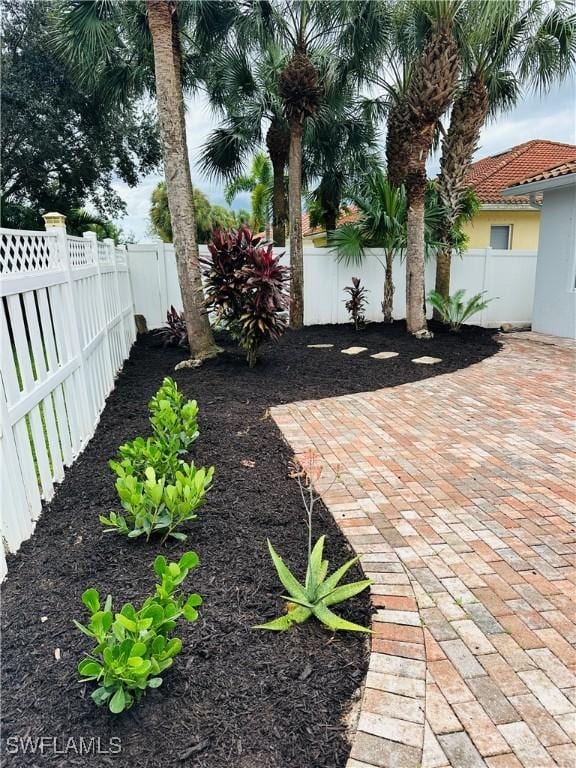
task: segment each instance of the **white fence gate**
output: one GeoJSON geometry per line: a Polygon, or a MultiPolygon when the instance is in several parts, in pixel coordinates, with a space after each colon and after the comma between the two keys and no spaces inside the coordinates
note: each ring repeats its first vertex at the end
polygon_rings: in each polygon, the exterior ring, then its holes
{"type": "MultiPolygon", "coordinates": [[[[531,323],[537,252],[487,249],[465,251],[462,257],[454,256],[452,267],[452,291],[462,288],[466,289],[468,297],[483,290],[492,300],[484,311],[470,320],[486,327],[498,327],[503,323],[531,323]]],[[[304,325],[350,322],[344,304],[344,287],[350,284],[352,276],[358,276],[369,290],[366,316],[369,321],[382,320],[381,304],[383,291],[384,271],[382,264],[383,253],[376,249],[370,253],[360,267],[347,267],[339,263],[329,248],[304,248],[304,325]]],[[[159,242],[128,245],[128,259],[136,313],[144,315],[150,328],[160,327],[165,321],[166,312],[172,304],[181,311],[182,305],[173,247],[159,242]]],[[[394,304],[394,318],[399,319],[405,317],[405,264],[397,257],[392,268],[395,287],[394,304]]],[[[435,263],[432,259],[426,266],[426,290],[434,287],[435,263]]],[[[200,254],[208,254],[206,246],[200,246],[200,254]]],[[[289,263],[288,252],[284,262],[289,263]]]]}
{"type": "Polygon", "coordinates": [[[1,380],[0,395],[0,478],[2,509],[0,531],[4,546],[0,548],[0,578],[6,571],[4,551],[14,552],[31,534],[41,510],[42,501],[53,497],[54,483],[63,480],[64,467],[71,464],[93,434],[106,398],[135,338],[131,289],[125,250],[116,248],[112,240],[97,242],[94,233],[86,233],[83,238],[67,236],[64,227],[55,227],[44,232],[0,229],[0,288],[2,300],[0,323],[1,380]]]}

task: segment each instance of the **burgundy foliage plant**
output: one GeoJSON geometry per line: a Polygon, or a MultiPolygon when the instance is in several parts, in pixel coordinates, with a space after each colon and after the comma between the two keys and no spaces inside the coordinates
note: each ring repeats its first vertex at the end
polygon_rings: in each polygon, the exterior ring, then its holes
{"type": "Polygon", "coordinates": [[[367,289],[360,286],[360,278],[352,277],[352,286],[345,287],[344,291],[349,294],[349,299],[345,301],[345,306],[348,311],[356,329],[357,330],[365,324],[365,317],[364,313],[367,302],[367,289]]]}
{"type": "Polygon", "coordinates": [[[279,263],[281,256],[274,257],[272,244],[262,244],[262,238],[254,237],[246,225],[236,230],[227,231],[215,230],[209,245],[210,257],[204,260],[206,284],[206,308],[216,315],[217,322],[226,328],[244,351],[251,368],[256,363],[258,348],[266,341],[277,341],[286,329],[289,300],[289,269],[279,263]]]}
{"type": "Polygon", "coordinates": [[[162,338],[164,346],[175,346],[188,347],[188,340],[186,327],[184,317],[184,313],[178,313],[173,304],[167,314],[166,325],[155,332],[162,338]]]}

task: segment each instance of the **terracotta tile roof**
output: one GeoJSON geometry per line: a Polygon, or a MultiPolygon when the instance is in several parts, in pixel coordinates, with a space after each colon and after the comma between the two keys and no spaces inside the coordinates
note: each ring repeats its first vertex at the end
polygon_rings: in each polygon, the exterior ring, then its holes
{"type": "MultiPolygon", "coordinates": [[[[312,228],[310,225],[309,213],[305,212],[302,215],[302,236],[307,237],[320,234],[325,232],[324,227],[320,226],[312,228]]],[[[359,212],[356,208],[352,207],[342,212],[341,213],[337,220],[337,227],[347,223],[352,223],[358,220],[359,216],[359,212]]]]}
{"type": "Polygon", "coordinates": [[[468,183],[474,188],[481,204],[529,204],[529,196],[502,197],[502,190],[523,181],[528,177],[538,174],[564,163],[576,160],[576,145],[535,139],[516,146],[499,154],[484,158],[472,164],[467,175],[468,183]]]}
{"type": "Polygon", "coordinates": [[[555,165],[548,169],[542,172],[518,182],[519,185],[528,184],[534,182],[543,181],[571,174],[576,174],[576,160],[571,160],[573,161],[566,162],[559,165],[555,165]]]}

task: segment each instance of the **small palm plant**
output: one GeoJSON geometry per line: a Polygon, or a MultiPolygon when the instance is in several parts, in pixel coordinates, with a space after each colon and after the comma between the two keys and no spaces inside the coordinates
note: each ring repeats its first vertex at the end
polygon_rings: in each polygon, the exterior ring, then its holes
{"type": "Polygon", "coordinates": [[[288,593],[287,600],[287,612],[278,618],[253,628],[277,631],[282,631],[304,622],[313,615],[323,624],[333,631],[340,630],[369,633],[371,630],[342,618],[331,611],[330,606],[343,602],[366,589],[372,582],[368,579],[341,585],[339,583],[350,568],[358,562],[359,556],[350,560],[328,576],[329,562],[323,558],[325,536],[321,536],[312,548],[312,517],[314,505],[317,499],[313,485],[313,480],[318,480],[322,472],[322,468],[317,461],[317,454],[309,450],[302,464],[295,466],[291,476],[297,480],[307,512],[308,536],[308,564],[304,583],[299,582],[289,569],[268,539],[268,548],[279,578],[288,593]]]}
{"type": "MultiPolygon", "coordinates": [[[[360,266],[369,255],[377,259],[385,271],[382,309],[385,323],[393,323],[393,300],[395,289],[393,281],[393,261],[396,255],[404,257],[407,244],[407,200],[404,186],[393,187],[382,168],[375,168],[358,186],[354,192],[349,191],[347,198],[359,214],[357,221],[345,224],[329,234],[329,243],[333,248],[337,260],[347,266],[360,266]],[[384,251],[384,260],[378,254],[379,248],[384,251]]],[[[440,246],[437,236],[437,229],[442,213],[434,186],[429,182],[425,200],[425,248],[427,257],[435,254],[440,246]]]]}
{"type": "Polygon", "coordinates": [[[451,296],[446,298],[436,291],[431,291],[427,298],[428,301],[438,313],[445,324],[449,326],[450,330],[456,332],[460,330],[461,326],[468,318],[484,309],[492,299],[483,299],[485,291],[476,294],[467,301],[465,301],[465,289],[460,289],[451,296]]]}

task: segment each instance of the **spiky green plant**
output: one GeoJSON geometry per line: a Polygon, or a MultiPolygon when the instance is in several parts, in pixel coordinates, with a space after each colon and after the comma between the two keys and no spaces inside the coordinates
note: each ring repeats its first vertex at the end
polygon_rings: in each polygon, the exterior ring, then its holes
{"type": "Polygon", "coordinates": [[[340,581],[350,568],[358,562],[359,557],[352,558],[328,577],[329,562],[323,558],[323,551],[325,536],[321,536],[312,548],[312,521],[314,504],[320,497],[316,494],[313,483],[319,480],[323,469],[318,462],[318,454],[312,450],[305,453],[302,461],[293,463],[290,477],[297,480],[307,515],[308,541],[308,563],[305,581],[302,585],[291,572],[268,539],[268,548],[281,583],[289,593],[287,613],[272,621],[253,628],[277,631],[286,630],[307,620],[312,615],[331,630],[344,630],[371,633],[369,629],[343,619],[332,612],[328,607],[345,601],[364,590],[372,583],[370,579],[339,585],[340,581]]]}
{"type": "Polygon", "coordinates": [[[351,559],[328,577],[329,561],[322,558],[325,536],[321,536],[316,543],[310,555],[304,584],[300,583],[292,573],[278,554],[268,539],[268,547],[275,567],[281,582],[288,592],[288,609],[287,613],[272,621],[257,626],[254,628],[278,631],[286,630],[307,620],[312,615],[331,630],[342,630],[371,633],[370,629],[346,620],[333,613],[329,607],[343,602],[364,590],[372,583],[370,579],[339,585],[340,581],[349,569],[358,562],[359,556],[351,559]]]}
{"type": "Polygon", "coordinates": [[[492,299],[483,299],[485,291],[476,294],[467,301],[465,301],[465,290],[461,289],[447,298],[443,297],[438,291],[431,291],[427,298],[428,302],[436,309],[443,321],[449,326],[451,331],[458,332],[463,324],[468,318],[484,309],[492,299]]]}

